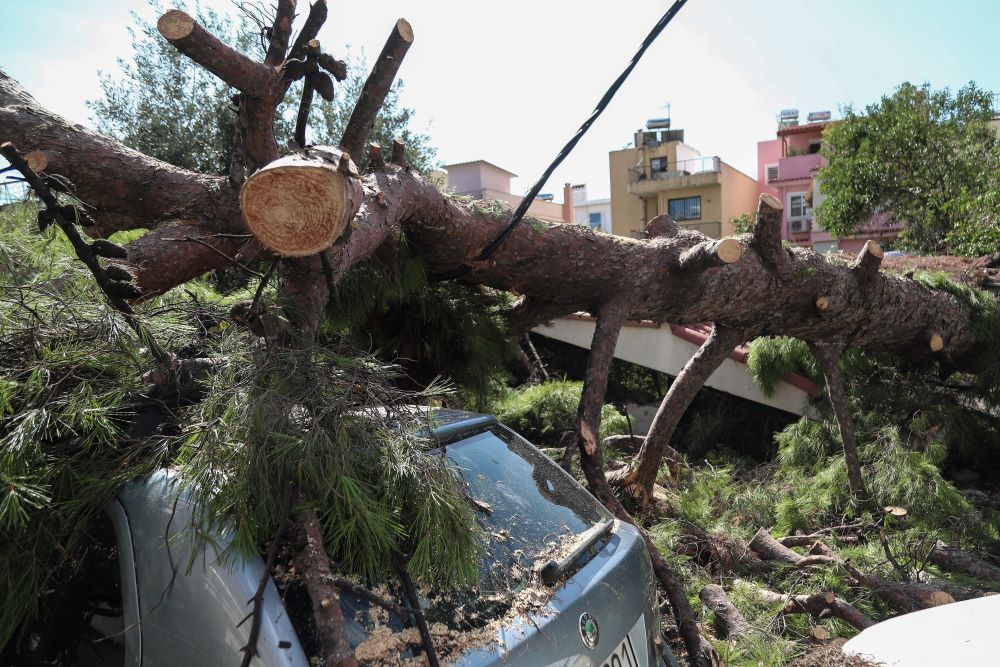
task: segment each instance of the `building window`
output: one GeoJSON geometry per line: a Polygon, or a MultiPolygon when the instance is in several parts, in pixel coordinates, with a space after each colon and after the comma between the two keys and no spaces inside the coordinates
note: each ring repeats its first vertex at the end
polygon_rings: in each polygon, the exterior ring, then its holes
{"type": "Polygon", "coordinates": [[[660,171],[667,171],[668,162],[667,158],[653,158],[650,162],[651,171],[655,172],[660,171]]]}
{"type": "Polygon", "coordinates": [[[815,154],[820,152],[821,148],[821,139],[814,139],[810,141],[808,151],[809,154],[815,154]]]}
{"type": "Polygon", "coordinates": [[[810,216],[812,211],[807,205],[804,191],[799,193],[790,193],[788,200],[788,216],[790,220],[800,219],[804,219],[810,216]]]}
{"type": "Polygon", "coordinates": [[[766,169],[766,182],[769,183],[779,180],[779,173],[777,164],[768,164],[770,165],[765,165],[766,169]]]}
{"type": "Polygon", "coordinates": [[[596,229],[601,227],[602,220],[602,216],[600,212],[592,212],[588,214],[588,223],[590,227],[596,229]]]}
{"type": "Polygon", "coordinates": [[[701,219],[701,196],[695,196],[668,200],[668,213],[675,221],[689,220],[701,219]]]}

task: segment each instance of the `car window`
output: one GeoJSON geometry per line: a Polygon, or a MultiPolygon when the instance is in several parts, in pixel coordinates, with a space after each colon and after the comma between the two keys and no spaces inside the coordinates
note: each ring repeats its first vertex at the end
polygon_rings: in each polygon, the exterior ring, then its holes
{"type": "MultiPolygon", "coordinates": [[[[487,544],[480,554],[478,565],[480,580],[474,591],[453,597],[454,605],[476,608],[481,615],[502,614],[504,606],[509,605],[512,592],[525,585],[539,560],[556,556],[563,545],[573,545],[578,535],[612,517],[599,503],[556,464],[517,435],[500,426],[447,445],[443,450],[467,486],[467,493],[479,510],[480,521],[487,534],[487,544]]],[[[453,605],[447,603],[431,611],[430,616],[438,614],[447,619],[453,605]]]]}

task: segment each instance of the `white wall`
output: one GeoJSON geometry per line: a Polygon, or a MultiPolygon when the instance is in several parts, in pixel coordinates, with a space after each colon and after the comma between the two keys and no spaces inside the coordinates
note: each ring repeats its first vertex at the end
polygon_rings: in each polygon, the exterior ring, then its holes
{"type": "MultiPolygon", "coordinates": [[[[668,323],[657,327],[625,325],[619,335],[615,350],[615,357],[675,376],[698,350],[698,346],[673,334],[668,323]]],[[[765,397],[749,375],[746,365],[729,358],[712,374],[706,383],[709,387],[791,413],[802,414],[806,411],[808,393],[784,381],[779,382],[773,397],[765,397]]],[[[559,318],[549,325],[533,328],[534,332],[584,348],[589,348],[593,339],[594,321],[559,318]]]]}

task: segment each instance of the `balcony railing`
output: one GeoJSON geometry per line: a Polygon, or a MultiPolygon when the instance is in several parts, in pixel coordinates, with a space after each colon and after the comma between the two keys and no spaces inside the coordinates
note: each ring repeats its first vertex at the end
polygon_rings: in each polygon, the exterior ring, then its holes
{"type": "Polygon", "coordinates": [[[649,165],[636,166],[629,169],[629,181],[634,182],[648,180],[659,180],[704,173],[717,173],[721,171],[721,159],[716,156],[705,156],[685,160],[670,162],[665,162],[661,166],[654,168],[649,165]]]}

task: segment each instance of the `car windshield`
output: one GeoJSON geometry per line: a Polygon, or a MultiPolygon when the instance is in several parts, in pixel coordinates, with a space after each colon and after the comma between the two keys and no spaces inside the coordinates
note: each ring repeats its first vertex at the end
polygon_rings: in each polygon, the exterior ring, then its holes
{"type": "MultiPolygon", "coordinates": [[[[532,579],[532,572],[539,562],[560,558],[576,544],[580,535],[592,527],[611,518],[610,514],[588,493],[557,465],[517,435],[501,427],[495,427],[444,446],[443,450],[466,484],[469,497],[478,510],[481,524],[487,535],[487,544],[480,554],[478,565],[480,580],[474,591],[454,596],[455,605],[478,615],[503,615],[512,603],[512,595],[532,579]]],[[[429,614],[448,618],[454,610],[454,605],[445,603],[429,614]]]]}

